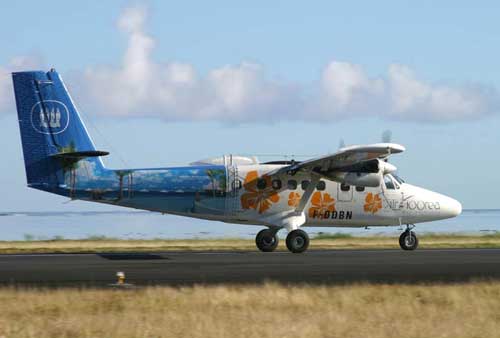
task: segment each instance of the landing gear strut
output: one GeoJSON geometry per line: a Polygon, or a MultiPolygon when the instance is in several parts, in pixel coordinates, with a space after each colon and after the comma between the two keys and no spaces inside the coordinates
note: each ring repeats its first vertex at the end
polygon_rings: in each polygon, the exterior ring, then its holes
{"type": "Polygon", "coordinates": [[[307,250],[307,249],[309,245],[309,237],[306,232],[300,229],[298,229],[291,231],[287,236],[286,240],[286,244],[289,251],[293,253],[301,253],[307,250]]]}
{"type": "Polygon", "coordinates": [[[401,234],[399,238],[399,242],[401,249],[408,251],[412,251],[416,249],[417,249],[419,242],[415,232],[411,231],[411,230],[414,226],[407,225],[407,229],[401,234]]]}
{"type": "Polygon", "coordinates": [[[256,247],[263,252],[270,252],[274,251],[277,247],[279,242],[279,239],[277,235],[277,231],[274,231],[270,229],[265,229],[260,231],[257,235],[255,240],[256,242],[256,247]]]}

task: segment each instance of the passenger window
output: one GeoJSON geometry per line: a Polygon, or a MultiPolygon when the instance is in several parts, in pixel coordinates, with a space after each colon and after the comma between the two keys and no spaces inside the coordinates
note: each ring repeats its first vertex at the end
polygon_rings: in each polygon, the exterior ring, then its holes
{"type": "Polygon", "coordinates": [[[305,180],[301,182],[301,186],[302,190],[306,190],[310,183],[310,181],[306,180],[305,180]]]}
{"type": "Polygon", "coordinates": [[[267,185],[267,184],[266,180],[262,178],[261,178],[257,180],[257,188],[261,190],[265,189],[267,185]]]}
{"type": "Polygon", "coordinates": [[[281,180],[277,179],[276,179],[272,181],[272,186],[274,190],[278,190],[281,189],[282,185],[282,184],[281,180]]]}
{"type": "Polygon", "coordinates": [[[319,181],[317,184],[316,189],[319,191],[324,191],[326,189],[326,185],[325,181],[319,181]]]}
{"type": "Polygon", "coordinates": [[[287,184],[287,188],[290,190],[295,190],[297,187],[297,181],[295,180],[288,180],[287,184]]]}
{"type": "Polygon", "coordinates": [[[384,182],[387,189],[394,190],[395,188],[394,184],[391,178],[389,177],[391,176],[385,175],[384,178],[384,182]]]}
{"type": "Polygon", "coordinates": [[[350,190],[350,186],[344,183],[341,183],[340,189],[342,189],[340,190],[346,192],[350,190]]]}
{"type": "Polygon", "coordinates": [[[356,188],[355,188],[357,192],[363,192],[365,189],[365,187],[361,186],[356,186],[356,188]]]}

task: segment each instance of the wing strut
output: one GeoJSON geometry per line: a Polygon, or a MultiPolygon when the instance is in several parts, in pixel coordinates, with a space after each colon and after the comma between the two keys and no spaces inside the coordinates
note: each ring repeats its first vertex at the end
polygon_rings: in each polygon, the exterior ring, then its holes
{"type": "Polygon", "coordinates": [[[302,213],[304,209],[316,187],[320,179],[320,175],[313,173],[311,173],[311,180],[309,184],[301,198],[298,205],[295,210],[296,213],[302,213]]]}

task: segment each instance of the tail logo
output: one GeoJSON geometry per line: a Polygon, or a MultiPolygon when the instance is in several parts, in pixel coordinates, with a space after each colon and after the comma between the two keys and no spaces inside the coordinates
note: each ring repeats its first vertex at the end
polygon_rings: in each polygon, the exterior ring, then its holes
{"type": "Polygon", "coordinates": [[[62,102],[54,100],[45,100],[37,102],[32,108],[31,113],[31,123],[33,128],[38,132],[44,134],[58,134],[64,132],[67,128],[69,124],[69,112],[67,106],[62,102]]]}

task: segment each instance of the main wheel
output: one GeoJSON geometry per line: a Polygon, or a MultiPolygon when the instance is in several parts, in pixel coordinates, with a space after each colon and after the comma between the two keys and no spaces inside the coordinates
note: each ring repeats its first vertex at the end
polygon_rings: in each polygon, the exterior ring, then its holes
{"type": "Polygon", "coordinates": [[[287,249],[293,253],[301,253],[307,250],[308,247],[310,242],[309,237],[305,231],[298,229],[292,231],[288,234],[286,240],[287,249]]]}
{"type": "Polygon", "coordinates": [[[413,231],[409,231],[407,230],[400,235],[399,240],[400,247],[404,250],[409,251],[413,251],[413,250],[417,249],[419,242],[417,237],[413,231]]]}
{"type": "Polygon", "coordinates": [[[259,249],[260,250],[264,252],[271,252],[275,250],[277,248],[279,241],[278,237],[276,232],[272,231],[269,229],[264,229],[259,232],[256,237],[255,242],[256,240],[256,245],[259,249]]]}

